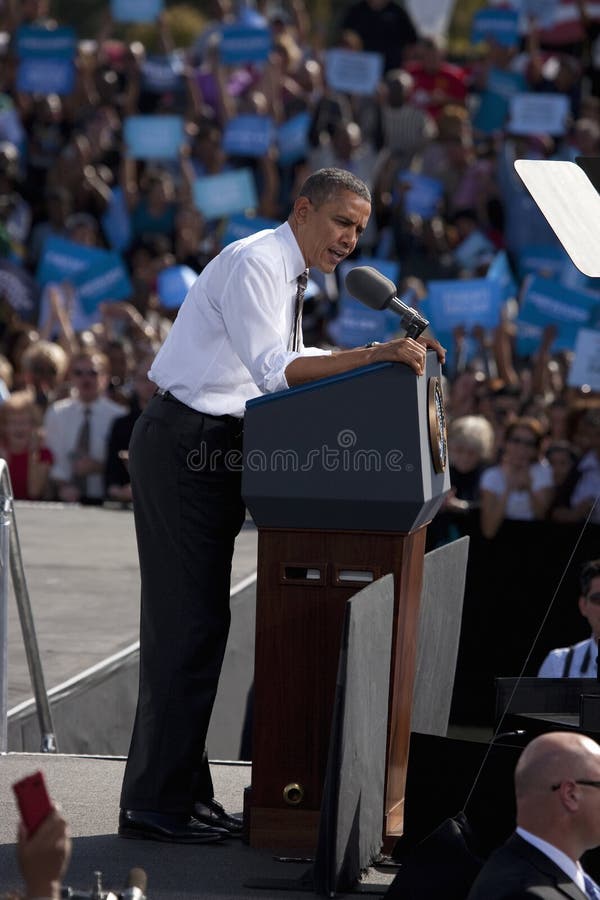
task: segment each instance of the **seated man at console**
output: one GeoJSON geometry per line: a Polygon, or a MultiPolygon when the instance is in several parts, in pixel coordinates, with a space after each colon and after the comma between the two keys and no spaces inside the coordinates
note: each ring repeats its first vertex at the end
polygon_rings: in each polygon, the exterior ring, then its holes
{"type": "Polygon", "coordinates": [[[589,623],[592,632],[590,637],[572,646],[554,649],[547,656],[543,662],[538,673],[539,677],[597,677],[598,641],[600,637],[600,558],[585,563],[581,571],[580,582],[579,610],[589,623]]]}

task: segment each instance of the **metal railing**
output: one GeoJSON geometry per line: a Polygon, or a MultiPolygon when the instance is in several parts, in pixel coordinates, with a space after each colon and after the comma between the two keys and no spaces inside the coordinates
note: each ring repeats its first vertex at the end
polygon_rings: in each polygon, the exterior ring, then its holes
{"type": "Polygon", "coordinates": [[[12,579],[32,688],[34,695],[41,738],[41,752],[58,752],[48,697],[41,662],[23,563],[14,508],[12,486],[6,461],[0,459],[0,753],[6,753],[8,748],[8,627],[9,571],[12,579]]]}

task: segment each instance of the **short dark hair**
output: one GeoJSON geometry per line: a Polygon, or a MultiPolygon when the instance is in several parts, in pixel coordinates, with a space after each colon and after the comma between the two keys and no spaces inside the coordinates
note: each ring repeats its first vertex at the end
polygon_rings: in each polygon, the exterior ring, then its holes
{"type": "Polygon", "coordinates": [[[595,577],[600,577],[600,559],[596,559],[587,562],[583,565],[580,574],[580,588],[582,596],[587,596],[590,588],[591,582],[595,577]]]}
{"type": "Polygon", "coordinates": [[[351,191],[371,204],[371,192],[365,183],[350,172],[339,168],[330,167],[318,170],[308,177],[301,187],[298,196],[308,198],[311,202],[317,208],[342,191],[351,191]]]}

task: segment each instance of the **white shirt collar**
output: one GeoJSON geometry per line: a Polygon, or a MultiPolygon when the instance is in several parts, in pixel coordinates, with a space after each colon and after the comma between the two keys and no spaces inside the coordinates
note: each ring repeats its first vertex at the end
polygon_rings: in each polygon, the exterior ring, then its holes
{"type": "Polygon", "coordinates": [[[295,281],[307,268],[306,263],[295,236],[288,222],[286,221],[274,231],[282,246],[282,253],[286,280],[289,282],[295,281]]]}
{"type": "Polygon", "coordinates": [[[548,842],[520,827],[516,827],[516,832],[519,836],[540,851],[559,867],[571,880],[575,882],[581,891],[585,894],[585,887],[583,875],[583,871],[580,865],[556,847],[548,842]]]}

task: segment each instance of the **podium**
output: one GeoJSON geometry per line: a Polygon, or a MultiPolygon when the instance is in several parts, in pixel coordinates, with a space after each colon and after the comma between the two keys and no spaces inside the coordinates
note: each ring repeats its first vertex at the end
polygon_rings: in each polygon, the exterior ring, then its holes
{"type": "Polygon", "coordinates": [[[445,424],[439,365],[435,352],[428,351],[425,374],[419,378],[404,364],[377,364],[250,401],[246,409],[242,493],[259,531],[256,623],[252,781],[244,809],[251,846],[315,848],[327,755],[345,603],[355,592],[390,572],[394,575],[394,615],[389,697],[385,798],[382,829],[391,840],[401,835],[426,525],[436,513],[449,487],[445,424]]]}

